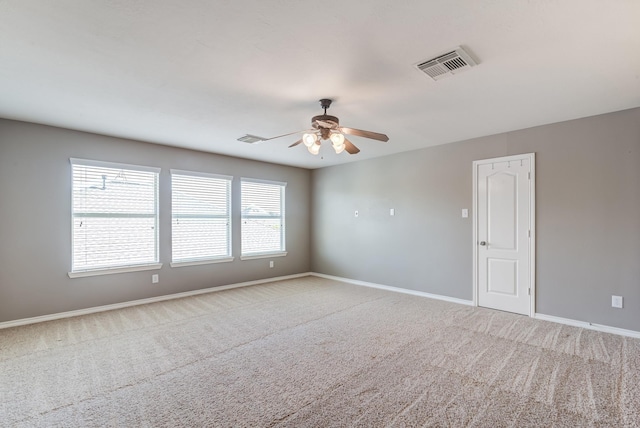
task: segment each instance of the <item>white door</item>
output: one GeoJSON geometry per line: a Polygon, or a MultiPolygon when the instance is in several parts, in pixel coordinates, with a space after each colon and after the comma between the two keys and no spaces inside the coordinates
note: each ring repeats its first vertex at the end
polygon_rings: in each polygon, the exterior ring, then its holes
{"type": "Polygon", "coordinates": [[[534,154],[528,154],[474,162],[476,207],[475,260],[476,273],[477,305],[527,315],[533,315],[533,280],[534,264],[533,251],[534,183],[533,176],[534,154]]]}

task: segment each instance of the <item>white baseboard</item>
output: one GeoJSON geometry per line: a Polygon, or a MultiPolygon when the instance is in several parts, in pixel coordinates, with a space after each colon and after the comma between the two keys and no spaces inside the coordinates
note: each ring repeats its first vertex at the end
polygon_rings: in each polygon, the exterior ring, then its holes
{"type": "Polygon", "coordinates": [[[8,328],[37,323],[107,311],[175,299],[236,288],[261,284],[309,276],[310,272],[269,278],[202,289],[184,292],[125,302],[89,308],[47,315],[9,321],[0,323],[0,329],[8,328]]]}
{"type": "Polygon", "coordinates": [[[319,273],[311,272],[310,275],[327,279],[330,279],[347,283],[363,286],[391,291],[423,297],[455,303],[470,306],[474,306],[473,301],[467,300],[441,295],[434,294],[413,290],[379,284],[357,280],[319,273]]]}
{"type": "MultiPolygon", "coordinates": [[[[79,316],[118,309],[175,299],[243,287],[309,276],[314,276],[352,284],[434,299],[470,306],[474,306],[473,301],[385,285],[313,272],[306,272],[297,274],[262,279],[172,294],[101,306],[65,312],[15,320],[0,323],[0,329],[8,328],[37,323],[79,316]]],[[[577,327],[635,338],[640,338],[640,331],[636,331],[548,315],[536,313],[533,318],[577,327]]]]}
{"type": "Polygon", "coordinates": [[[640,331],[629,330],[620,328],[603,325],[595,324],[587,322],[570,319],[537,313],[533,316],[536,319],[558,323],[581,328],[620,335],[635,338],[640,338],[640,331]]]}
{"type": "MultiPolygon", "coordinates": [[[[473,301],[455,298],[451,297],[395,287],[373,283],[313,272],[309,275],[323,278],[330,279],[347,283],[402,293],[440,300],[471,306],[475,306],[473,301]]],[[[636,331],[581,321],[559,317],[536,313],[533,318],[597,331],[625,336],[635,338],[640,338],[640,332],[636,331]]]]}

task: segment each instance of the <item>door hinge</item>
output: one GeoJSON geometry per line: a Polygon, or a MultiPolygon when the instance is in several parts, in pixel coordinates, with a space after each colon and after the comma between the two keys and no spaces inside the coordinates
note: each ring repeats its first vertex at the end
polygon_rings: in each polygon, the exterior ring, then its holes
{"type": "Polygon", "coordinates": [[[530,297],[531,293],[531,288],[528,288],[528,294],[530,297]]]}
{"type": "Polygon", "coordinates": [[[528,172],[528,178],[530,181],[531,177],[531,172],[528,172]]]}
{"type": "Polygon", "coordinates": [[[531,230],[528,230],[528,236],[530,239],[531,235],[531,230]]]}

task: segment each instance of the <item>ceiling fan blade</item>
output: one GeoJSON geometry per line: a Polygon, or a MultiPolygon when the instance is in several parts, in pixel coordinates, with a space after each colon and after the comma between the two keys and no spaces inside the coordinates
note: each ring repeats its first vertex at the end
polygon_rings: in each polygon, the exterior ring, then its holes
{"type": "Polygon", "coordinates": [[[349,154],[356,154],[361,151],[352,143],[347,139],[345,137],[344,141],[345,149],[349,154]]]}
{"type": "Polygon", "coordinates": [[[311,131],[307,129],[305,130],[303,130],[289,133],[276,136],[264,139],[261,141],[267,141],[280,138],[283,137],[301,133],[311,131]]]}
{"type": "Polygon", "coordinates": [[[296,146],[300,144],[304,140],[300,139],[299,140],[288,146],[288,148],[291,148],[296,146]]]}
{"type": "Polygon", "coordinates": [[[370,131],[366,131],[352,128],[344,127],[340,127],[339,130],[345,134],[357,136],[376,140],[380,141],[387,142],[389,139],[387,135],[370,131]]]}

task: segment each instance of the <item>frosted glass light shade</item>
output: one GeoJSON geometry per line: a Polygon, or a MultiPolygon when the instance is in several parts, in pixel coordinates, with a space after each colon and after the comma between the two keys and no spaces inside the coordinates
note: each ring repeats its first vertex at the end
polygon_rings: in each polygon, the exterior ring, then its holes
{"type": "Polygon", "coordinates": [[[315,134],[304,133],[306,134],[303,134],[303,142],[308,148],[314,145],[318,139],[318,136],[315,134]]]}
{"type": "Polygon", "coordinates": [[[345,148],[345,145],[343,144],[338,145],[334,144],[333,143],[333,147],[337,155],[343,152],[345,148]]]}
{"type": "Polygon", "coordinates": [[[343,134],[339,133],[334,133],[332,134],[331,134],[330,138],[334,146],[338,146],[343,145],[345,138],[343,134]]]}
{"type": "Polygon", "coordinates": [[[311,154],[316,155],[318,154],[320,149],[320,145],[316,144],[312,144],[311,146],[308,146],[308,150],[311,154]]]}

